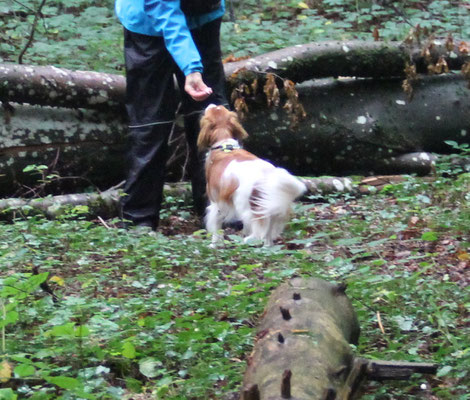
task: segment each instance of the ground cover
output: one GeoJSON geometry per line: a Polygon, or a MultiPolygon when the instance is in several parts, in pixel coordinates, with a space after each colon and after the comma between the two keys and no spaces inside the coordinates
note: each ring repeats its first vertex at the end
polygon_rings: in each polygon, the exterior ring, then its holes
{"type": "Polygon", "coordinates": [[[467,172],[449,177],[439,173],[432,182],[410,177],[403,183],[386,187],[380,194],[359,197],[353,196],[311,197],[296,205],[295,215],[282,239],[272,249],[243,244],[235,231],[228,231],[224,246],[218,250],[208,249],[209,240],[182,199],[168,197],[161,230],[156,237],[115,228],[107,229],[99,220],[87,221],[83,208],[72,210],[61,219],[49,221],[34,217],[18,219],[14,224],[2,223],[0,227],[0,298],[4,316],[0,321],[4,336],[2,346],[3,398],[119,399],[123,398],[200,399],[234,399],[256,334],[255,326],[271,290],[292,275],[316,276],[331,281],[346,282],[362,328],[361,339],[356,351],[366,357],[391,360],[431,361],[440,364],[437,377],[418,376],[411,381],[369,385],[364,399],[469,399],[468,371],[470,326],[469,314],[470,250],[470,177],[467,172]]]}
{"type": "MultiPolygon", "coordinates": [[[[224,56],[239,57],[251,56],[288,46],[323,40],[404,40],[413,28],[444,38],[450,33],[456,38],[467,39],[470,35],[470,4],[464,1],[426,0],[378,1],[372,0],[313,0],[280,2],[272,0],[226,0],[227,10],[222,27],[221,39],[224,56]]],[[[37,65],[53,65],[71,69],[88,70],[116,73],[123,73],[123,49],[122,28],[114,13],[114,0],[42,0],[5,0],[0,5],[0,62],[18,62],[21,54],[21,63],[37,65]]]]}

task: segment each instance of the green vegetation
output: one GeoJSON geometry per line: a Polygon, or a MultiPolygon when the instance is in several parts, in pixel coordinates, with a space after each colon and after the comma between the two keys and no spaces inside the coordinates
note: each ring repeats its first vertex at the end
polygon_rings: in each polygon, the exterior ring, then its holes
{"type": "MultiPolygon", "coordinates": [[[[456,38],[470,38],[470,8],[467,3],[457,1],[427,0],[376,1],[370,0],[313,0],[280,2],[271,0],[227,0],[227,11],[222,28],[222,42],[225,56],[232,54],[236,57],[258,54],[291,45],[322,40],[356,39],[373,40],[375,29],[381,40],[403,40],[411,29],[417,25],[438,36],[446,36],[451,32],[456,38]],[[233,13],[229,12],[232,4],[233,13]]],[[[34,40],[22,59],[25,64],[62,66],[66,68],[121,73],[123,69],[122,44],[122,29],[114,14],[113,0],[47,0],[41,10],[41,15],[36,26],[34,40]]],[[[36,12],[41,2],[37,0],[4,0],[0,5],[0,62],[15,62],[28,41],[36,12]]]]}
{"type": "MultiPolygon", "coordinates": [[[[348,282],[348,291],[359,317],[362,333],[357,353],[366,357],[390,360],[431,361],[441,365],[436,377],[418,376],[409,382],[370,384],[364,399],[470,399],[469,297],[470,239],[470,174],[444,159],[432,180],[410,177],[401,184],[387,186],[378,194],[363,197],[347,196],[312,197],[299,204],[281,242],[269,249],[243,244],[236,232],[230,231],[224,246],[218,250],[208,249],[209,240],[183,199],[168,197],[160,233],[155,236],[105,226],[97,220],[87,220],[86,207],[77,207],[55,221],[25,216],[11,223],[0,223],[0,399],[228,399],[238,391],[247,358],[254,342],[256,323],[272,289],[286,279],[296,274],[348,282]]],[[[470,37],[470,12],[468,3],[452,1],[309,0],[290,2],[233,0],[235,21],[227,10],[222,35],[225,55],[247,56],[295,44],[328,39],[372,39],[375,27],[382,40],[402,40],[417,23],[440,36],[470,37]]],[[[121,27],[114,16],[112,0],[47,0],[41,10],[33,40],[23,57],[23,63],[119,73],[123,72],[121,27]]],[[[0,62],[16,62],[30,35],[39,0],[7,0],[0,3],[0,62]]],[[[468,158],[468,146],[448,143],[468,158]]]]}
{"type": "Polygon", "coordinates": [[[224,399],[239,389],[246,358],[254,342],[255,325],[272,289],[287,278],[297,274],[320,277],[332,281],[346,281],[363,331],[357,353],[370,358],[437,362],[440,367],[436,377],[419,376],[411,381],[369,385],[367,399],[469,399],[469,327],[470,207],[470,174],[443,162],[431,181],[410,177],[402,184],[386,186],[380,193],[362,197],[345,196],[316,197],[299,204],[282,241],[272,248],[244,245],[233,230],[220,250],[209,249],[206,232],[199,229],[188,205],[176,198],[168,198],[161,230],[176,235],[150,235],[116,228],[108,229],[97,221],[87,221],[82,209],[53,222],[28,216],[0,226],[0,293],[3,368],[4,374],[13,369],[13,376],[4,380],[0,398],[60,399],[121,399],[140,391],[145,398],[178,399],[224,399]],[[379,329],[378,314],[384,330],[379,329]]]}

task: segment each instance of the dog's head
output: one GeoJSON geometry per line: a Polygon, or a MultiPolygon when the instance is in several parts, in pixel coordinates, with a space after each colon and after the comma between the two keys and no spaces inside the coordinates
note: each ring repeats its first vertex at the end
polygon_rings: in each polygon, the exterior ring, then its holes
{"type": "Polygon", "coordinates": [[[244,128],[241,125],[235,112],[232,112],[223,106],[216,106],[211,104],[206,109],[200,123],[201,129],[198,138],[197,144],[199,149],[202,150],[206,149],[218,142],[227,139],[234,139],[238,141],[245,139],[248,135],[244,128]]]}

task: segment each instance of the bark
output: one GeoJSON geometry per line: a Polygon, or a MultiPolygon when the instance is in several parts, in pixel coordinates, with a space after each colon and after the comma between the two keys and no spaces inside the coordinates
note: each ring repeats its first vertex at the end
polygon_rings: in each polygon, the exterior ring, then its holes
{"type": "Polygon", "coordinates": [[[447,45],[445,40],[436,40],[421,45],[415,44],[409,45],[399,42],[330,41],[311,43],[289,47],[244,60],[226,64],[226,76],[232,76],[234,73],[244,71],[234,78],[235,81],[242,79],[252,80],[256,75],[271,72],[295,82],[301,82],[315,78],[345,76],[380,78],[401,77],[405,75],[404,69],[407,62],[416,64],[418,73],[427,73],[427,65],[437,62],[441,56],[445,59],[450,69],[460,69],[465,62],[469,60],[468,53],[459,51],[460,40],[455,40],[455,44],[447,45]],[[429,58],[424,57],[423,48],[429,48],[429,58]]]}
{"type": "Polygon", "coordinates": [[[77,176],[85,179],[71,180],[73,179],[61,180],[58,189],[62,189],[66,192],[75,187],[79,191],[92,184],[103,190],[115,185],[124,179],[124,152],[126,127],[123,120],[114,115],[90,110],[76,110],[47,107],[36,107],[24,105],[15,107],[13,113],[4,109],[0,119],[1,123],[0,148],[0,196],[12,196],[22,185],[33,186],[38,184],[38,175],[22,172],[27,165],[49,165],[48,174],[55,173],[63,177],[77,176]]]}
{"type": "MultiPolygon", "coordinates": [[[[0,199],[0,216],[9,220],[13,219],[18,215],[43,215],[49,218],[56,218],[76,206],[85,206],[89,208],[89,216],[93,217],[100,216],[104,218],[118,217],[119,200],[123,193],[119,188],[112,188],[102,192],[82,193],[31,198],[14,198],[0,199]]],[[[343,193],[362,194],[375,193],[379,184],[368,179],[364,185],[355,185],[350,178],[334,177],[323,177],[321,178],[300,178],[307,186],[309,194],[322,195],[334,193],[343,193]]],[[[182,198],[188,203],[191,198],[191,185],[185,182],[166,184],[164,188],[164,196],[169,196],[182,198]]],[[[390,183],[401,181],[404,177],[399,176],[395,177],[377,177],[377,181],[390,183]]]]}
{"type": "Polygon", "coordinates": [[[73,71],[52,66],[39,66],[8,64],[0,64],[0,101],[5,102],[25,103],[58,107],[81,108],[120,112],[124,111],[123,107],[125,88],[125,80],[124,76],[88,71],[73,71]]]}
{"type": "MultiPolygon", "coordinates": [[[[289,115],[280,107],[267,109],[252,102],[250,113],[243,123],[251,135],[245,144],[245,148],[300,176],[357,174],[361,175],[411,173],[425,174],[430,172],[435,158],[430,152],[447,152],[451,148],[443,143],[446,139],[460,143],[467,141],[470,130],[470,91],[466,88],[462,77],[449,75],[423,78],[415,83],[414,98],[410,103],[401,89],[400,81],[345,80],[310,82],[299,85],[298,90],[300,100],[308,114],[293,130],[289,115]]],[[[81,176],[89,180],[76,182],[78,191],[90,181],[102,191],[124,179],[124,158],[126,127],[123,115],[82,109],[76,110],[14,104],[11,109],[0,109],[0,196],[11,196],[20,184],[33,185],[35,181],[21,171],[30,164],[46,164],[63,176],[81,176]]],[[[181,158],[169,167],[171,179],[181,179],[181,158]]],[[[184,138],[176,142],[184,156],[184,138]]]]}
{"type": "Polygon", "coordinates": [[[306,112],[306,118],[302,119],[294,130],[290,116],[281,107],[268,109],[253,104],[244,122],[244,126],[251,135],[245,146],[255,151],[258,156],[277,162],[298,175],[333,174],[357,174],[361,175],[407,173],[428,174],[432,169],[434,158],[427,152],[447,153],[452,149],[443,142],[450,140],[460,143],[467,142],[470,131],[470,92],[459,75],[448,75],[423,78],[414,83],[414,96],[411,102],[403,92],[399,80],[370,80],[366,79],[307,82],[298,86],[299,99],[306,112]]]}
{"type": "MultiPolygon", "coordinates": [[[[451,46],[444,40],[436,40],[431,43],[408,45],[398,42],[333,41],[303,44],[278,50],[245,60],[225,64],[225,71],[229,93],[242,82],[265,76],[268,71],[296,82],[301,82],[311,79],[326,77],[347,76],[383,78],[394,77],[403,77],[406,62],[416,62],[418,72],[426,73],[428,63],[435,63],[442,55],[451,69],[459,69],[469,58],[468,54],[459,50],[460,40],[455,40],[451,46]],[[423,56],[423,47],[429,48],[429,60],[423,56]]],[[[125,90],[125,81],[124,76],[86,71],[74,71],[48,66],[29,66],[10,64],[0,64],[0,101],[75,108],[84,108],[104,110],[114,109],[118,110],[122,108],[125,90]]]]}
{"type": "Polygon", "coordinates": [[[353,368],[354,356],[350,344],[357,343],[360,331],[356,315],[346,295],[344,286],[337,286],[318,279],[307,279],[295,278],[277,288],[270,298],[258,330],[257,341],[249,360],[243,383],[243,392],[248,391],[257,384],[261,399],[324,399],[339,391],[345,383],[345,379],[353,368]],[[286,371],[290,371],[288,395],[281,395],[281,387],[286,389],[286,371]]]}
{"type": "Polygon", "coordinates": [[[319,279],[311,278],[294,278],[274,291],[270,298],[258,328],[257,340],[252,353],[248,359],[248,365],[245,373],[241,395],[241,400],[280,399],[305,400],[317,399],[322,400],[332,399],[345,400],[359,398],[361,387],[366,380],[407,379],[414,373],[435,373],[438,365],[429,363],[395,362],[363,359],[354,355],[351,345],[358,342],[360,330],[355,312],[345,293],[346,285],[335,285],[319,279]]]}
{"type": "MultiPolygon", "coordinates": [[[[102,192],[81,193],[43,197],[30,199],[24,198],[14,198],[0,199],[0,219],[9,220],[14,220],[17,216],[34,215],[41,215],[47,218],[53,219],[63,215],[75,207],[80,206],[88,207],[87,215],[89,218],[100,217],[107,219],[114,218],[119,216],[119,201],[124,192],[118,187],[114,187],[102,192]]],[[[191,196],[190,185],[186,183],[173,183],[164,186],[164,196],[169,196],[182,198],[189,203],[191,196]]]]}

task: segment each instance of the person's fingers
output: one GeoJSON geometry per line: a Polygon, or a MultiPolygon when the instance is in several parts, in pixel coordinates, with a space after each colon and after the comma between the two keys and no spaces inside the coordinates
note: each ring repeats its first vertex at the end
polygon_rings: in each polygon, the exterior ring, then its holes
{"type": "Polygon", "coordinates": [[[205,100],[212,93],[212,89],[206,85],[202,79],[202,75],[198,72],[194,72],[186,76],[185,86],[185,90],[194,100],[199,101],[205,100]]]}
{"type": "Polygon", "coordinates": [[[202,101],[204,100],[212,94],[212,89],[204,84],[200,85],[195,84],[197,85],[187,85],[185,86],[185,90],[194,100],[198,101],[202,101]]]}

